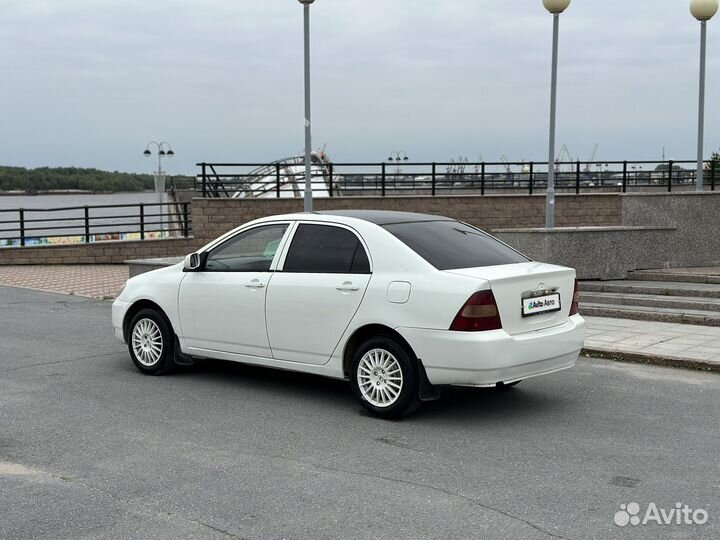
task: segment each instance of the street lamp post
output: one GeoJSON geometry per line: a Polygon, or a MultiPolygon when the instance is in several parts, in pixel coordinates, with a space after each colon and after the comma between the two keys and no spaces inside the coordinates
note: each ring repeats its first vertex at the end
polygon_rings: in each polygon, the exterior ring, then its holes
{"type": "Polygon", "coordinates": [[[570,4],[571,0],[543,0],[544,7],[553,15],[553,43],[552,58],[551,91],[550,122],[548,173],[548,180],[546,200],[546,228],[554,228],[555,200],[555,142],[556,120],[557,86],[558,55],[559,35],[559,22],[560,14],[566,10],[570,4]]]}
{"type": "Polygon", "coordinates": [[[305,178],[304,201],[304,212],[313,212],[312,177],[312,153],[311,122],[311,92],[310,69],[310,5],[316,0],[298,0],[303,5],[304,19],[304,71],[305,115],[305,178]]]}
{"type": "Polygon", "coordinates": [[[400,165],[401,161],[408,161],[409,158],[406,152],[402,151],[396,151],[391,153],[390,157],[388,159],[389,162],[396,162],[396,173],[399,177],[401,171],[400,165]]]}
{"type": "Polygon", "coordinates": [[[700,70],[699,83],[698,134],[697,170],[696,177],[696,191],[703,191],[704,187],[704,127],[705,105],[706,67],[707,21],[711,19],[718,11],[718,0],[692,0],[690,4],[690,10],[692,14],[701,24],[700,70]]]}
{"type": "Polygon", "coordinates": [[[163,195],[165,191],[165,176],[162,169],[162,158],[166,157],[170,158],[175,155],[169,143],[165,141],[160,142],[154,141],[147,142],[146,148],[143,153],[144,157],[149,157],[152,155],[151,146],[153,146],[157,149],[158,163],[158,167],[154,177],[155,190],[158,195],[159,206],[160,210],[160,231],[162,236],[164,225],[163,215],[164,211],[162,206],[163,202],[163,195]]]}

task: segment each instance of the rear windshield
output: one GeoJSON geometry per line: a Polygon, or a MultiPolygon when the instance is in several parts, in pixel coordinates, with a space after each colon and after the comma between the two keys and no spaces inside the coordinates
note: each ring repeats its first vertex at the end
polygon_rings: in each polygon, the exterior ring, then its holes
{"type": "Polygon", "coordinates": [[[417,222],[383,225],[385,229],[399,239],[436,268],[440,270],[444,270],[501,265],[528,262],[527,258],[483,232],[456,221],[433,221],[431,222],[417,222]]]}

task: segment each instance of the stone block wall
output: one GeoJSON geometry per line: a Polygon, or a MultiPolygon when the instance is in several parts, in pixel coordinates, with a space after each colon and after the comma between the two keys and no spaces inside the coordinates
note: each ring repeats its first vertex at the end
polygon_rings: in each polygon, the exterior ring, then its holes
{"type": "MultiPolygon", "coordinates": [[[[655,266],[720,265],[720,193],[675,193],[645,194],[562,194],[557,197],[556,224],[559,230],[549,232],[542,229],[545,219],[545,195],[497,195],[482,197],[474,196],[344,197],[315,199],[315,210],[352,209],[397,210],[449,216],[468,222],[488,231],[504,231],[498,235],[536,259],[577,267],[583,277],[604,278],[620,278],[627,269],[649,268],[655,266]],[[620,225],[636,230],[606,230],[620,225]],[[586,230],[560,230],[568,227],[586,230]],[[636,228],[655,229],[642,231],[636,228]]],[[[120,264],[126,260],[185,255],[233,228],[260,217],[303,211],[303,199],[206,199],[194,198],[192,208],[194,238],[100,243],[59,246],[0,248],[0,264],[120,264]]]]}
{"type": "Polygon", "coordinates": [[[57,264],[121,264],[128,259],[147,258],[181,255],[191,252],[195,249],[195,241],[191,239],[176,239],[100,242],[84,244],[55,245],[32,247],[6,247],[0,248],[0,265],[57,264]]]}
{"type": "Polygon", "coordinates": [[[497,236],[534,259],[576,268],[579,277],[586,279],[624,279],[628,271],[648,269],[689,267],[720,266],[720,192],[685,193],[627,194],[620,196],[623,227],[615,228],[600,227],[569,229],[512,229],[496,231],[497,236]]]}
{"type": "MultiPolygon", "coordinates": [[[[380,197],[324,198],[314,200],[314,208],[319,211],[328,210],[363,209],[404,211],[448,216],[470,223],[483,229],[543,227],[545,222],[545,195],[477,196],[444,196],[380,197]]],[[[252,220],[271,215],[303,211],[303,199],[195,199],[193,201],[193,231],[199,245],[204,244],[233,228],[252,220]]],[[[599,194],[595,195],[557,195],[556,225],[560,227],[595,226],[612,226],[621,225],[622,215],[622,204],[618,194],[599,194]]]]}
{"type": "Polygon", "coordinates": [[[623,223],[628,226],[661,226],[675,228],[675,233],[666,236],[654,247],[654,251],[661,253],[666,261],[665,267],[683,267],[720,266],[720,192],[683,193],[643,195],[637,194],[629,194],[622,197],[622,215],[623,223]]]}
{"type": "Polygon", "coordinates": [[[682,260],[682,254],[671,253],[661,247],[670,238],[676,234],[675,228],[639,227],[582,227],[578,228],[534,229],[507,229],[495,231],[495,236],[517,249],[533,260],[574,268],[579,279],[615,280],[624,279],[630,270],[666,268],[673,259],[682,260]]]}

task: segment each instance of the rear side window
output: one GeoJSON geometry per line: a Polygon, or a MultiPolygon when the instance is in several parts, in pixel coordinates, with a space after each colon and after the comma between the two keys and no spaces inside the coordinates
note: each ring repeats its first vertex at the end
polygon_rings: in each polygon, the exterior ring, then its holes
{"type": "Polygon", "coordinates": [[[332,226],[308,224],[301,224],[295,233],[282,271],[301,273],[370,273],[369,261],[364,248],[356,235],[347,229],[332,226]]]}
{"type": "Polygon", "coordinates": [[[456,221],[434,221],[391,224],[382,227],[395,236],[436,268],[440,270],[444,270],[501,265],[528,262],[527,258],[483,232],[456,221]]]}

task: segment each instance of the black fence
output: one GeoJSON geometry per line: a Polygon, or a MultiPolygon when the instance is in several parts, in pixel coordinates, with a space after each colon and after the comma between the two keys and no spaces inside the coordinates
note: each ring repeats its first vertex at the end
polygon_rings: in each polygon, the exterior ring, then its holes
{"type": "MultiPolygon", "coordinates": [[[[371,195],[375,196],[424,195],[525,193],[530,194],[546,191],[548,182],[548,164],[544,162],[486,162],[412,163],[408,162],[362,163],[319,163],[315,161],[312,167],[312,184],[314,195],[331,197],[371,195]]],[[[574,193],[652,191],[692,190],[696,180],[695,161],[619,161],[587,162],[575,161],[555,164],[555,184],[557,192],[574,193]]],[[[197,176],[197,186],[204,197],[277,197],[300,197],[304,188],[305,169],[296,163],[250,164],[228,163],[199,163],[200,172],[197,176]]],[[[705,164],[705,189],[715,190],[720,165],[713,161],[705,164]]]]}
{"type": "Polygon", "coordinates": [[[140,239],[170,237],[189,237],[192,233],[192,218],[190,210],[190,203],[148,203],[113,205],[80,206],[44,209],[18,209],[0,210],[0,245],[39,245],[53,243],[50,239],[66,239],[68,243],[78,242],[89,243],[94,241],[140,239]]]}

